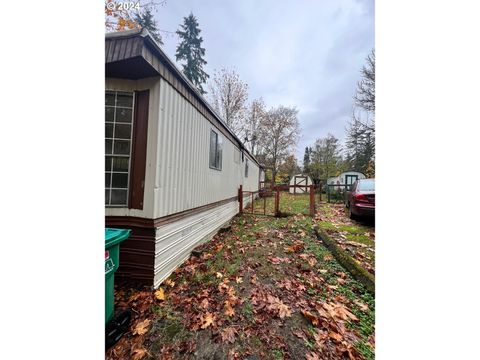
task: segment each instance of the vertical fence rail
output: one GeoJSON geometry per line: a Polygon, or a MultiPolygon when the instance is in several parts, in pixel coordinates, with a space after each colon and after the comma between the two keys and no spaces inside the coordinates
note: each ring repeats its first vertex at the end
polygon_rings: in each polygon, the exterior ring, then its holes
{"type": "Polygon", "coordinates": [[[275,192],[275,217],[278,217],[280,215],[279,212],[279,203],[280,195],[280,191],[277,189],[275,192]]]}
{"type": "Polygon", "coordinates": [[[315,189],[314,185],[310,185],[309,187],[310,189],[309,193],[310,203],[310,216],[313,217],[315,216],[315,192],[314,194],[315,189]]]}
{"type": "Polygon", "coordinates": [[[239,213],[242,214],[243,212],[243,187],[241,184],[238,191],[239,207],[239,213]]]}

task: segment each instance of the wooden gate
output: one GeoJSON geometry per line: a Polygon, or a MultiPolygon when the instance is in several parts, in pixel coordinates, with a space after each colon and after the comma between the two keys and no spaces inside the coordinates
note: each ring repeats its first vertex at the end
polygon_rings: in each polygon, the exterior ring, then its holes
{"type": "Polygon", "coordinates": [[[294,176],[294,185],[293,183],[294,189],[294,194],[298,193],[297,192],[301,194],[307,193],[308,185],[308,177],[306,176],[294,176]]]}

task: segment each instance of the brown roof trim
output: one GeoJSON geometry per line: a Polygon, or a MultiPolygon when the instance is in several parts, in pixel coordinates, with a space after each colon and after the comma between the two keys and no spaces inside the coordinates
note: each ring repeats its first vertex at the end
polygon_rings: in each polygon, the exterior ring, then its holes
{"type": "Polygon", "coordinates": [[[130,216],[105,216],[105,223],[106,227],[126,227],[153,228],[172,223],[182,219],[202,212],[228,203],[233,201],[237,201],[237,195],[223,200],[187,210],[154,219],[150,219],[130,216]]]}
{"type": "Polygon", "coordinates": [[[107,43],[111,40],[137,38],[142,37],[145,45],[149,49],[141,48],[141,44],[134,40],[128,40],[134,50],[128,51],[129,44],[124,45],[113,55],[109,54],[110,44],[106,45],[106,63],[122,60],[121,55],[122,53],[126,55],[131,54],[140,55],[154,68],[159,72],[161,77],[163,78],[178,91],[201,113],[215,125],[217,125],[224,129],[228,134],[222,131],[231,141],[236,142],[241,149],[259,166],[261,165],[249,151],[241,141],[226,124],[200,93],[196,87],[190,82],[163,51],[146,29],[134,29],[125,31],[106,33],[105,38],[107,43]],[[173,77],[164,71],[165,67],[173,77]],[[156,60],[151,56],[155,54],[156,60]]]}

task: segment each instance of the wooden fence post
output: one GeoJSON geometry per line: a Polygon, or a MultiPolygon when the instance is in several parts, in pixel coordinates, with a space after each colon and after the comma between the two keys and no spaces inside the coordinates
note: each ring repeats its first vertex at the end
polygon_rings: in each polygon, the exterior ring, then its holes
{"type": "Polygon", "coordinates": [[[251,197],[251,212],[253,215],[254,211],[254,193],[252,190],[251,197]]]}
{"type": "Polygon", "coordinates": [[[241,184],[238,191],[239,207],[239,213],[242,214],[243,210],[243,187],[241,184]]]}
{"type": "Polygon", "coordinates": [[[280,190],[276,189],[275,196],[275,217],[278,217],[279,215],[279,191],[280,190]]]}
{"type": "Polygon", "coordinates": [[[315,201],[314,186],[312,185],[310,185],[310,216],[313,217],[315,216],[315,201]]]}

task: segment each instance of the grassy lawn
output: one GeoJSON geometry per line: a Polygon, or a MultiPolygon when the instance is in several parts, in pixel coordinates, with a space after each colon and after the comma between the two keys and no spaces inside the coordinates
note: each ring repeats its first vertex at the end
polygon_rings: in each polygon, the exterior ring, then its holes
{"type": "MultiPolygon", "coordinates": [[[[284,218],[244,215],[233,218],[231,230],[218,234],[199,249],[200,257],[191,257],[166,280],[158,291],[118,287],[116,291],[116,308],[132,308],[134,315],[130,331],[106,355],[107,359],[281,359],[374,359],[374,298],[338,264],[327,249],[313,235],[313,219],[300,215],[284,218]]],[[[308,212],[308,196],[300,195],[284,205],[281,211],[301,212],[304,207],[308,212]]]]}
{"type": "MultiPolygon", "coordinates": [[[[286,214],[300,214],[309,215],[309,194],[298,194],[294,195],[287,192],[280,192],[280,202],[279,209],[281,213],[286,214]]],[[[266,210],[266,215],[274,215],[275,196],[274,195],[264,198],[259,198],[254,201],[254,214],[263,214],[264,206],[266,210]]],[[[251,211],[250,203],[245,210],[247,213],[251,211]]],[[[318,195],[315,196],[318,198],[318,195]]]]}

